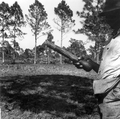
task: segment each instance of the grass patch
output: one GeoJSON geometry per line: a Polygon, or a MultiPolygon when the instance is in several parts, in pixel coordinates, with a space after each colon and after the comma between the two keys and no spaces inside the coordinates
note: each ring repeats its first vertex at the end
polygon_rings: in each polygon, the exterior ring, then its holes
{"type": "Polygon", "coordinates": [[[26,76],[41,75],[65,75],[76,76],[87,77],[91,79],[97,78],[96,77],[96,73],[92,71],[90,72],[85,72],[85,71],[81,69],[77,69],[74,65],[68,65],[64,64],[62,65],[58,65],[48,64],[50,65],[42,64],[35,64],[37,65],[31,64],[17,64],[13,65],[1,65],[0,68],[0,77],[11,76],[21,75],[26,76]]]}

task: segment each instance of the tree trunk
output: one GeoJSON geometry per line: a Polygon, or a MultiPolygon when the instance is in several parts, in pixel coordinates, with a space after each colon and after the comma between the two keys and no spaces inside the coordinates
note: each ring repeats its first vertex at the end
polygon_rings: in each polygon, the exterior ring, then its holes
{"type": "Polygon", "coordinates": [[[3,47],[2,54],[2,63],[6,62],[5,61],[4,49],[4,45],[3,47]]]}
{"type": "Polygon", "coordinates": [[[15,57],[16,59],[15,54],[15,50],[13,54],[12,64],[15,64],[15,57]]]}
{"type": "Polygon", "coordinates": [[[15,38],[15,33],[14,31],[14,36],[13,47],[14,51],[13,54],[13,58],[12,63],[15,64],[15,58],[16,60],[15,51],[15,41],[16,43],[15,38]]]}
{"type": "Polygon", "coordinates": [[[50,50],[51,49],[47,48],[48,49],[47,54],[47,60],[49,61],[47,61],[49,65],[50,63],[50,50]]]}
{"type": "Polygon", "coordinates": [[[99,61],[100,51],[98,50],[100,50],[99,46],[99,42],[96,41],[95,45],[96,55],[96,62],[99,63],[99,61]]]}
{"type": "Polygon", "coordinates": [[[5,51],[4,46],[4,29],[3,31],[2,38],[3,42],[2,49],[2,63],[6,62],[5,61],[5,56],[4,49],[5,51]]]}
{"type": "Polygon", "coordinates": [[[99,65],[99,51],[98,51],[96,56],[96,60],[99,65]]]}
{"type": "Polygon", "coordinates": [[[35,46],[34,59],[34,64],[36,64],[37,58],[36,50],[37,44],[37,36],[35,34],[35,46]]]}
{"type": "MultiPolygon", "coordinates": [[[[62,47],[63,35],[63,30],[62,29],[63,25],[63,21],[61,19],[61,49],[62,47]]],[[[62,64],[62,55],[60,53],[60,64],[62,64]]]]}

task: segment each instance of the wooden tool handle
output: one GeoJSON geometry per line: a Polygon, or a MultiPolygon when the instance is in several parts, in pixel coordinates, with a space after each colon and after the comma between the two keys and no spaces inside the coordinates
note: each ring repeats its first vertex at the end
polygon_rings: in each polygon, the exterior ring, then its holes
{"type": "Polygon", "coordinates": [[[71,53],[62,48],[61,48],[58,46],[46,40],[44,43],[44,45],[46,45],[50,48],[59,53],[68,58],[72,61],[78,61],[78,57],[75,55],[74,55],[71,53]]]}

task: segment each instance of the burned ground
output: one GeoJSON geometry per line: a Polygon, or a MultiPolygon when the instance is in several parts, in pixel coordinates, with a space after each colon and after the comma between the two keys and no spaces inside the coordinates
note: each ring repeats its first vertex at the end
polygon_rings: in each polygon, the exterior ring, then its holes
{"type": "Polygon", "coordinates": [[[94,97],[92,87],[92,80],[89,79],[85,77],[76,76],[60,75],[44,75],[26,76],[19,75],[15,76],[11,76],[1,77],[0,83],[1,87],[1,95],[2,115],[2,119],[8,119],[12,118],[19,119],[27,119],[25,118],[32,119],[82,119],[88,119],[86,118],[93,119],[99,119],[97,108],[97,101],[94,97]]]}

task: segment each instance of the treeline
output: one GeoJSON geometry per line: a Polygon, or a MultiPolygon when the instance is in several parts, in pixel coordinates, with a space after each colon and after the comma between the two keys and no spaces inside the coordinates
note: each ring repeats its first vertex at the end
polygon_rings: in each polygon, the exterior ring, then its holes
{"type": "MultiPolygon", "coordinates": [[[[22,63],[33,64],[34,62],[34,60],[35,48],[31,49],[28,49],[28,48],[24,50],[22,48],[21,49],[19,45],[20,44],[16,45],[16,50],[17,48],[16,52],[11,45],[10,45],[8,41],[5,41],[4,46],[5,44],[4,51],[5,63],[13,63],[11,64],[16,63],[22,63]],[[15,56],[15,60],[14,58],[13,56],[15,56]]],[[[60,57],[59,53],[56,52],[52,50],[44,45],[38,45],[36,48],[36,55],[37,59],[36,63],[43,63],[41,64],[45,63],[50,64],[50,63],[55,64],[60,64],[60,57]]],[[[77,56],[85,55],[87,54],[85,49],[84,44],[82,41],[74,39],[72,39],[70,40],[71,44],[68,48],[67,46],[67,48],[63,47],[64,49],[76,55],[77,56]]],[[[65,57],[62,57],[62,63],[71,63],[71,61],[65,57]]],[[[2,48],[0,48],[0,55],[2,61],[2,48]]],[[[53,41],[52,43],[54,43],[53,41]]]]}
{"type": "MultiPolygon", "coordinates": [[[[43,4],[39,1],[35,0],[35,2],[29,6],[28,12],[29,13],[24,15],[22,10],[19,4],[16,2],[11,6],[4,2],[3,1],[0,5],[0,31],[1,43],[0,54],[1,60],[4,64],[5,61],[10,61],[11,63],[15,63],[16,59],[18,60],[18,59],[24,63],[35,63],[33,64],[46,62],[49,63],[55,63],[60,61],[60,63],[65,62],[70,63],[70,61],[69,60],[48,48],[43,46],[37,45],[37,41],[41,35],[47,35],[47,40],[54,43],[53,40],[54,36],[52,34],[53,29],[52,28],[49,24],[48,20],[48,15],[45,9],[43,4]],[[17,39],[25,37],[23,36],[28,34],[24,33],[21,29],[27,25],[28,23],[34,36],[35,43],[35,47],[32,49],[27,49],[23,50],[19,45],[17,39]],[[9,43],[7,39],[11,39],[9,43]]],[[[84,4],[83,10],[82,12],[76,11],[76,14],[82,19],[81,24],[82,22],[82,28],[81,28],[76,31],[72,29],[75,24],[75,20],[73,18],[73,12],[67,4],[65,0],[63,0],[58,4],[59,5],[54,7],[54,13],[55,13],[57,17],[53,19],[54,22],[57,26],[57,30],[59,30],[61,35],[61,47],[63,47],[63,44],[62,44],[64,37],[67,33],[72,30],[75,34],[83,34],[87,35],[89,40],[94,41],[95,45],[90,47],[88,50],[89,52],[89,56],[97,62],[99,63],[100,61],[101,55],[107,40],[110,38],[110,34],[112,30],[110,28],[105,22],[104,18],[99,18],[99,13],[103,11],[102,10],[104,5],[104,0],[94,0],[96,1],[88,0],[83,0],[84,4]]],[[[70,42],[70,46],[66,48],[65,49],[69,51],[78,56],[84,55],[88,55],[86,50],[84,46],[86,44],[80,39],[72,39],[71,37],[70,42]]]]}

